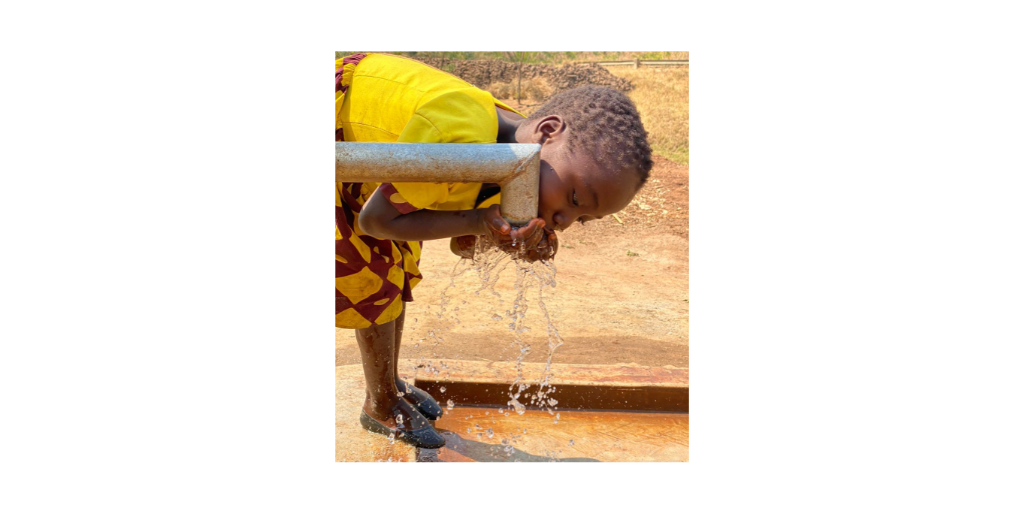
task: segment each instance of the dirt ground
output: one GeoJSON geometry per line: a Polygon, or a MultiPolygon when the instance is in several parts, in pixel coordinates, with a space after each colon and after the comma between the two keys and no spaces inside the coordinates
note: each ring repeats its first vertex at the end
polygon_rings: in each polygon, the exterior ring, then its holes
{"type": "MultiPolygon", "coordinates": [[[[615,218],[611,216],[560,232],[560,248],[556,258],[557,288],[544,290],[547,308],[565,343],[554,354],[553,363],[609,364],[628,363],[650,366],[689,367],[688,352],[688,213],[688,168],[656,156],[650,179],[631,204],[615,218]]],[[[445,322],[437,318],[442,293],[459,258],[448,251],[448,240],[425,242],[421,262],[424,279],[414,291],[415,302],[407,303],[406,326],[400,358],[449,359],[494,361],[513,360],[516,353],[507,321],[495,321],[491,317],[508,309],[515,296],[512,267],[507,268],[495,289],[501,296],[501,300],[485,292],[475,295],[477,279],[471,271],[456,281],[456,286],[448,292],[459,323],[444,331],[445,322]],[[426,339],[430,331],[443,332],[444,341],[436,347],[426,339]]],[[[533,289],[527,321],[532,330],[523,337],[534,348],[524,361],[543,362],[547,359],[546,324],[540,316],[533,289]]],[[[352,330],[336,329],[336,365],[361,363],[352,330]]]]}

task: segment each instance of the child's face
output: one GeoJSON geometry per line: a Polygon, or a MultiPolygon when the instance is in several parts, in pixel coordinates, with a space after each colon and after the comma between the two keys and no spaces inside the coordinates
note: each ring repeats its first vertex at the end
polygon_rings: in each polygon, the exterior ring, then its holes
{"type": "Polygon", "coordinates": [[[543,145],[541,150],[539,215],[549,229],[564,230],[577,221],[584,222],[620,211],[631,201],[637,188],[639,178],[634,172],[607,170],[582,150],[571,154],[564,150],[564,143],[557,142],[543,145]]]}

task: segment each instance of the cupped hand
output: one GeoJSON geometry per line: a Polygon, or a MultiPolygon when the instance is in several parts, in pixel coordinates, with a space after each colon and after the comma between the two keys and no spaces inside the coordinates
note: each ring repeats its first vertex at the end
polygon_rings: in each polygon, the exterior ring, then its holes
{"type": "Polygon", "coordinates": [[[525,226],[513,227],[501,216],[499,206],[493,205],[480,213],[480,218],[484,228],[484,235],[496,246],[503,251],[517,258],[521,258],[531,262],[553,258],[558,248],[557,237],[553,230],[545,228],[545,220],[538,218],[531,219],[525,226]]]}

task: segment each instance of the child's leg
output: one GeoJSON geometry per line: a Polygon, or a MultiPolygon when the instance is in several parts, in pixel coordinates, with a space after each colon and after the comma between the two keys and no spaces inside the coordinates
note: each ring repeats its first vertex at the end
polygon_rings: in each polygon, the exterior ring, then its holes
{"type": "Polygon", "coordinates": [[[395,320],[395,338],[393,366],[393,373],[395,377],[395,384],[397,388],[403,395],[405,400],[415,405],[420,412],[425,415],[427,419],[435,420],[439,418],[443,415],[443,411],[440,405],[430,394],[400,379],[397,366],[404,327],[405,309],[403,304],[403,310],[399,317],[395,320]]]}
{"type": "MultiPolygon", "coordinates": [[[[400,380],[398,370],[398,362],[404,327],[404,322],[406,311],[405,305],[403,301],[403,308],[401,313],[395,321],[394,349],[393,368],[393,373],[395,378],[396,386],[400,384],[400,380]]],[[[398,390],[404,392],[403,388],[398,390]]],[[[395,300],[401,300],[400,298],[395,300]]]]}
{"type": "Polygon", "coordinates": [[[417,429],[427,425],[426,419],[407,402],[398,395],[397,378],[395,373],[397,356],[396,340],[402,330],[398,327],[404,324],[404,309],[398,320],[385,324],[362,329],[356,329],[356,335],[361,354],[366,382],[366,398],[363,408],[370,416],[393,429],[397,426],[395,412],[403,414],[403,426],[408,429],[417,429]]]}

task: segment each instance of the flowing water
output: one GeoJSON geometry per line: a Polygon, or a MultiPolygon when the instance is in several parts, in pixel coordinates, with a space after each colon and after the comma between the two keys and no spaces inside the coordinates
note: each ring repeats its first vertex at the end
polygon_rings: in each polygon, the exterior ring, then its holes
{"type": "MultiPolygon", "coordinates": [[[[441,326],[430,330],[424,340],[431,343],[430,351],[432,358],[442,358],[444,335],[459,323],[458,313],[465,300],[453,307],[453,291],[457,285],[455,281],[471,270],[477,275],[480,285],[472,292],[479,296],[482,292],[493,297],[498,309],[504,309],[504,314],[496,312],[490,315],[490,320],[507,322],[510,338],[509,342],[515,362],[516,376],[509,388],[508,411],[499,408],[499,413],[507,416],[511,410],[520,415],[525,414],[527,404],[543,409],[553,417],[554,424],[558,422],[557,400],[550,395],[556,390],[550,384],[552,360],[556,350],[564,342],[552,320],[544,300],[545,291],[556,286],[556,268],[552,260],[530,263],[494,248],[483,236],[478,240],[473,259],[461,259],[452,270],[449,283],[443,291],[437,314],[441,326]],[[546,328],[547,342],[545,348],[548,355],[542,376],[534,382],[529,382],[523,375],[523,360],[534,348],[523,336],[531,331],[527,321],[527,314],[532,311],[530,319],[535,320],[539,315],[546,328]],[[507,308],[504,299],[495,288],[508,269],[513,271],[515,295],[507,308]],[[537,310],[531,309],[531,300],[535,291],[537,310]],[[525,393],[535,385],[535,391],[525,393]]],[[[438,364],[421,356],[417,369],[444,378],[442,372],[447,369],[443,361],[438,364]]],[[[513,453],[518,435],[501,441],[506,453],[513,453]]],[[[451,410],[456,405],[448,399],[447,409],[451,410]]],[[[489,429],[485,433],[489,438],[495,434],[489,429]]]]}

